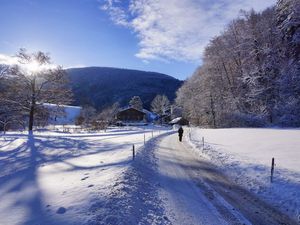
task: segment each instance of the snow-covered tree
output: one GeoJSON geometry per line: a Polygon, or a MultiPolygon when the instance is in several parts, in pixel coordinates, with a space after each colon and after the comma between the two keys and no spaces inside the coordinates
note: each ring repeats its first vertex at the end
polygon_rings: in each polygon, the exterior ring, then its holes
{"type": "Polygon", "coordinates": [[[14,56],[15,61],[14,65],[10,65],[9,73],[7,71],[3,82],[6,87],[5,91],[0,93],[0,98],[1,104],[6,106],[11,110],[20,113],[25,117],[28,118],[28,129],[31,133],[33,129],[35,119],[39,112],[44,110],[43,103],[66,104],[71,103],[71,92],[68,86],[68,80],[65,71],[59,66],[52,66],[49,55],[42,52],[28,53],[25,49],[21,49],[15,57],[14,56]]]}
{"type": "Polygon", "coordinates": [[[160,116],[165,115],[168,113],[169,113],[170,107],[170,102],[167,96],[163,95],[157,95],[153,100],[151,103],[151,110],[160,116]]]}
{"type": "Polygon", "coordinates": [[[106,108],[99,113],[96,118],[97,118],[98,124],[99,124],[101,129],[105,129],[111,124],[113,124],[116,119],[116,115],[118,112],[120,107],[119,103],[116,103],[111,106],[106,108]]]}
{"type": "Polygon", "coordinates": [[[286,126],[288,119],[290,125],[300,126],[300,62],[299,58],[300,46],[299,36],[300,19],[299,0],[283,0],[278,2],[276,8],[271,7],[259,13],[252,10],[248,12],[243,12],[238,19],[233,20],[221,34],[211,40],[204,51],[202,64],[177,92],[176,103],[183,108],[183,115],[193,123],[215,127],[238,126],[261,126],[267,124],[277,124],[284,120],[286,126]]]}
{"type": "Polygon", "coordinates": [[[279,0],[276,5],[277,15],[277,25],[280,32],[281,44],[281,54],[280,56],[281,62],[280,91],[279,90],[280,101],[277,108],[280,119],[280,124],[287,126],[300,126],[300,2],[297,0],[279,0]]]}
{"type": "Polygon", "coordinates": [[[88,106],[84,106],[80,112],[80,114],[78,118],[77,119],[77,124],[79,125],[83,125],[87,126],[91,125],[94,120],[96,120],[97,112],[95,108],[91,106],[87,105],[88,106]]]}
{"type": "Polygon", "coordinates": [[[133,96],[129,102],[129,106],[134,108],[138,110],[143,110],[143,103],[140,97],[138,96],[133,96]]]}

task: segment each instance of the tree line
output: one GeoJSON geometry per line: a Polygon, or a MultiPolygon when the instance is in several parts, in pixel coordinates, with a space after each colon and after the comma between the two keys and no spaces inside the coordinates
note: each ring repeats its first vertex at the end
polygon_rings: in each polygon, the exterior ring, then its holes
{"type": "MultiPolygon", "coordinates": [[[[144,112],[144,105],[140,97],[141,96],[133,96],[129,101],[127,106],[125,108],[120,106],[121,105],[117,102],[111,106],[107,107],[100,111],[97,111],[93,106],[89,105],[85,105],[82,109],[80,115],[76,119],[75,123],[78,125],[90,128],[92,130],[105,130],[110,125],[115,124],[119,124],[117,120],[117,115],[120,111],[129,107],[144,112]]],[[[151,111],[156,114],[157,117],[155,122],[160,123],[167,123],[174,117],[178,115],[171,112],[172,105],[171,105],[169,100],[167,96],[157,94],[151,103],[151,111]]]]}
{"type": "MultiPolygon", "coordinates": [[[[18,53],[12,57],[13,61],[6,64],[0,64],[0,130],[5,131],[9,129],[28,129],[31,133],[36,125],[43,127],[48,125],[50,117],[54,118],[66,116],[64,110],[64,106],[73,103],[73,94],[70,87],[70,83],[68,76],[63,68],[52,64],[49,54],[40,51],[31,53],[24,49],[20,49],[18,53]],[[49,103],[54,105],[49,108],[49,103]]],[[[92,129],[105,129],[116,121],[116,115],[121,108],[118,102],[98,112],[90,105],[83,106],[80,114],[74,123],[92,129]]],[[[170,107],[170,103],[168,99],[165,95],[158,95],[154,98],[151,109],[160,117],[166,115],[169,111],[170,107]]],[[[143,111],[143,102],[139,96],[133,96],[129,102],[129,106],[143,111]]]]}
{"type": "Polygon", "coordinates": [[[242,11],[240,16],[231,22],[221,34],[213,38],[205,48],[202,64],[177,92],[176,103],[183,109],[183,114],[192,124],[211,127],[268,126],[272,125],[289,126],[300,126],[300,10],[300,0],[279,0],[276,5],[261,12],[256,12],[252,10],[248,12],[242,11]]]}

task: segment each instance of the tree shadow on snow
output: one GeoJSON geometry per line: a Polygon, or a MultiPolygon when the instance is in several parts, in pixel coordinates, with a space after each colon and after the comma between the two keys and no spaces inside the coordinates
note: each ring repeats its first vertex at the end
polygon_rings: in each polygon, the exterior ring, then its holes
{"type": "MultiPolygon", "coordinates": [[[[47,204],[43,195],[42,190],[39,184],[39,169],[43,166],[54,163],[61,163],[67,165],[66,172],[71,171],[84,171],[106,167],[124,165],[130,162],[127,159],[120,162],[103,163],[93,166],[78,166],[66,160],[68,160],[76,157],[92,155],[104,151],[115,151],[119,149],[121,145],[106,143],[95,143],[80,139],[72,139],[64,137],[47,137],[39,135],[29,134],[26,136],[22,135],[24,142],[16,148],[9,151],[0,152],[1,161],[0,162],[0,167],[2,170],[0,173],[0,201],[6,198],[11,198],[14,202],[4,208],[9,212],[11,208],[24,208],[26,213],[22,221],[22,225],[49,224],[67,224],[66,220],[62,221],[57,217],[50,216],[47,212],[47,204]]],[[[125,144],[124,146],[129,148],[132,144],[125,144]]]]}

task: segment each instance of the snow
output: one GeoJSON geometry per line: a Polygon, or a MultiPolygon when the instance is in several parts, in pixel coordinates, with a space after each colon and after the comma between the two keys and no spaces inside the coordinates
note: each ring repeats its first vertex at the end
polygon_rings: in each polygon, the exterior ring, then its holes
{"type": "Polygon", "coordinates": [[[123,124],[125,124],[127,126],[145,126],[149,123],[143,122],[123,122],[123,124]]]}
{"type": "Polygon", "coordinates": [[[186,166],[196,166],[193,162],[194,160],[191,154],[186,154],[186,152],[182,151],[182,147],[178,142],[177,137],[168,137],[161,142],[157,153],[159,169],[159,174],[158,178],[161,186],[160,193],[164,202],[168,217],[172,224],[227,224],[215,208],[204,195],[202,191],[190,177],[184,168],[186,166]]]}
{"type": "MultiPolygon", "coordinates": [[[[79,106],[61,105],[59,107],[64,111],[65,115],[60,115],[55,118],[50,118],[49,124],[61,125],[66,125],[66,124],[70,125],[74,125],[77,117],[79,116],[82,108],[79,106]]],[[[55,104],[46,103],[42,104],[47,107],[49,109],[55,111],[58,106],[55,104]]]]}
{"type": "Polygon", "coordinates": [[[155,113],[145,109],[141,110],[145,113],[146,113],[147,116],[150,121],[152,121],[156,119],[157,117],[158,119],[158,115],[155,113]]]}
{"type": "Polygon", "coordinates": [[[300,203],[300,130],[298,129],[265,129],[245,128],[223,129],[212,129],[186,128],[186,138],[194,148],[194,153],[203,157],[203,156],[211,160],[226,174],[232,177],[234,181],[266,200],[291,216],[295,218],[299,215],[300,203]],[[270,183],[271,158],[275,157],[275,162],[274,183],[270,183]],[[204,137],[205,147],[203,151],[203,146],[202,137],[204,137]]]}
{"type": "MultiPolygon", "coordinates": [[[[110,128],[106,133],[102,132],[89,133],[85,132],[77,133],[69,133],[49,131],[37,132],[33,135],[17,132],[10,132],[5,135],[0,136],[0,224],[20,225],[43,224],[94,224],[99,216],[104,215],[100,206],[113,207],[112,202],[109,198],[115,185],[124,180],[124,175],[132,163],[132,147],[133,143],[138,154],[144,142],[144,133],[147,141],[152,138],[152,130],[154,137],[163,133],[167,129],[150,127],[143,128],[128,127],[120,128],[110,128]]],[[[109,218],[115,215],[104,214],[109,218]]]]}
{"type": "Polygon", "coordinates": [[[197,160],[198,157],[210,159],[218,168],[231,177],[234,182],[243,186],[260,197],[270,202],[272,206],[288,213],[294,218],[298,215],[300,196],[299,190],[300,172],[296,162],[299,157],[299,130],[263,129],[211,129],[185,128],[185,142],[179,144],[177,135],[167,127],[149,125],[144,127],[111,127],[105,132],[90,132],[74,129],[64,132],[64,128],[58,126],[56,131],[51,130],[35,131],[33,135],[20,132],[10,132],[0,137],[0,224],[19,225],[41,224],[45,225],[80,224],[96,225],[119,224],[201,224],[225,224],[232,219],[248,224],[249,215],[243,214],[233,208],[227,197],[205,181],[205,175],[213,178],[212,174],[205,174],[206,169],[212,170],[213,166],[204,165],[205,161],[197,160]],[[275,157],[276,162],[274,183],[270,184],[269,178],[271,157],[275,157]],[[134,143],[136,154],[135,160],[132,159],[132,149],[134,143]],[[205,150],[202,149],[202,136],[205,141],[205,150]],[[144,134],[147,142],[144,146],[144,134]],[[186,140],[192,147],[186,146],[186,140]]]}
{"type": "Polygon", "coordinates": [[[170,124],[175,124],[179,122],[182,118],[183,117],[178,117],[176,118],[171,121],[170,120],[170,124]]]}

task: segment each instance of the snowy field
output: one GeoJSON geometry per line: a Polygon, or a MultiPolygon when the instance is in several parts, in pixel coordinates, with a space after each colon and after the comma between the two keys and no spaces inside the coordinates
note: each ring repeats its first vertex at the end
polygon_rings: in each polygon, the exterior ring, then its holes
{"type": "MultiPolygon", "coordinates": [[[[218,193],[209,189],[197,179],[205,176],[205,162],[209,159],[236,182],[291,216],[297,221],[300,203],[300,168],[297,162],[299,158],[300,130],[262,129],[211,129],[185,128],[185,143],[178,142],[176,132],[167,128],[150,126],[138,127],[111,128],[104,132],[90,132],[56,126],[57,131],[44,130],[36,131],[33,136],[19,132],[9,132],[5,135],[0,136],[0,225],[63,225],[151,224],[182,224],[184,220],[196,225],[200,221],[207,221],[207,224],[227,224],[219,210],[219,204],[223,205],[218,193]],[[274,176],[274,183],[270,184],[270,166],[272,157],[275,157],[276,166],[274,176]],[[134,143],[137,155],[133,162],[132,158],[132,147],[134,143]],[[206,200],[207,191],[214,194],[215,198],[206,200]],[[186,141],[193,146],[187,148],[186,141]],[[197,161],[194,156],[204,159],[197,161]],[[203,150],[202,136],[205,141],[203,150]],[[144,147],[144,136],[147,143],[144,147]]],[[[232,205],[225,208],[232,216],[232,205]]],[[[254,207],[253,202],[246,207],[254,207]]],[[[246,212],[245,216],[254,219],[246,212]]]]}
{"type": "MultiPolygon", "coordinates": [[[[82,107],[76,106],[64,105],[60,105],[60,111],[61,109],[63,113],[60,116],[59,114],[54,117],[55,118],[51,117],[49,119],[49,124],[58,125],[68,124],[69,125],[74,125],[77,117],[79,116],[82,109],[82,107]]],[[[49,113],[51,114],[55,114],[53,115],[57,114],[55,113],[58,109],[56,104],[44,103],[43,106],[44,106],[53,113],[49,113]]]]}
{"type": "Polygon", "coordinates": [[[212,129],[186,128],[186,138],[194,148],[194,153],[203,157],[203,156],[211,160],[223,171],[234,179],[239,184],[245,187],[252,192],[257,194],[281,210],[287,213],[295,219],[300,215],[300,129],[250,129],[239,128],[229,129],[212,129]],[[270,181],[271,161],[273,156],[275,159],[274,181],[271,185],[270,181]],[[202,137],[204,137],[204,151],[202,137]]]}
{"type": "Polygon", "coordinates": [[[49,131],[35,132],[33,136],[23,133],[9,132],[4,136],[0,136],[0,224],[19,225],[52,224],[93,224],[103,212],[99,211],[103,206],[110,207],[107,198],[111,195],[111,191],[119,182],[132,161],[132,147],[134,143],[137,153],[144,142],[144,133],[147,141],[151,138],[166,132],[166,128],[156,128],[152,127],[142,128],[127,127],[110,129],[106,132],[92,133],[69,133],[49,131]]]}

